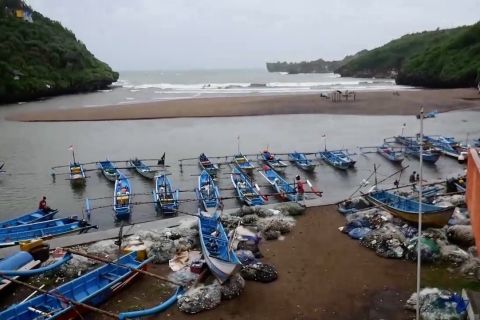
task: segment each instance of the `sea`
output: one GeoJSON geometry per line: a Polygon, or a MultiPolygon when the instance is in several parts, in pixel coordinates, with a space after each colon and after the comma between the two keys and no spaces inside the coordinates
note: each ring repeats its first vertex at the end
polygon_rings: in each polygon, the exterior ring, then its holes
{"type": "MultiPolygon", "coordinates": [[[[115,105],[165,100],[258,95],[282,95],[350,90],[360,92],[367,90],[417,90],[411,87],[397,86],[391,79],[368,79],[342,78],[334,74],[304,74],[292,75],[267,72],[263,70],[195,70],[191,71],[155,71],[121,72],[119,81],[109,89],[91,93],[68,95],[0,107],[0,161],[5,162],[5,174],[0,175],[0,220],[35,210],[42,196],[46,196],[49,205],[60,210],[59,217],[75,215],[85,217],[83,210],[85,200],[90,198],[94,209],[90,221],[103,229],[116,225],[112,208],[113,184],[98,173],[94,164],[87,165],[88,177],[86,185],[80,188],[72,186],[65,175],[67,168],[57,168],[53,177],[51,167],[66,165],[72,158],[72,152],[67,149],[73,144],[76,160],[85,163],[108,159],[116,161],[117,165],[131,180],[135,204],[130,224],[164,218],[155,213],[152,202],[153,181],[145,179],[129,168],[126,161],[133,158],[159,159],[165,152],[167,166],[164,171],[169,174],[175,188],[182,190],[181,212],[195,213],[197,209],[194,192],[200,170],[195,160],[184,160],[181,167],[179,159],[195,158],[202,152],[220,162],[239,151],[249,155],[254,164],[261,165],[256,155],[266,148],[286,161],[285,154],[292,151],[317,152],[325,148],[332,149],[348,148],[357,160],[356,168],[346,171],[340,171],[312,158],[318,165],[314,173],[308,174],[291,165],[286,170],[285,179],[292,182],[297,174],[308,180],[319,190],[325,191],[320,202],[325,204],[335,202],[351,195],[364,180],[369,180],[368,189],[374,181],[373,169],[376,164],[378,181],[385,179],[400,168],[374,153],[362,154],[359,147],[379,145],[385,138],[403,133],[413,135],[419,131],[419,121],[413,116],[374,116],[311,114],[218,118],[188,118],[123,121],[32,123],[6,121],[5,117],[12,113],[34,110],[115,105]]],[[[439,114],[436,118],[425,120],[425,133],[453,136],[462,141],[480,137],[480,113],[468,111],[439,114]]],[[[435,166],[424,166],[426,180],[435,181],[462,174],[465,168],[453,159],[442,157],[435,166]]],[[[225,163],[217,180],[227,209],[242,206],[234,197],[230,178],[231,168],[225,163]]],[[[419,171],[419,162],[413,158],[404,160],[405,170],[385,180],[385,186],[392,186],[395,178],[405,183],[412,171],[419,171]]],[[[273,192],[259,173],[255,171],[254,178],[265,194],[273,192]]],[[[268,202],[275,203],[279,200],[272,196],[268,202]]]]}

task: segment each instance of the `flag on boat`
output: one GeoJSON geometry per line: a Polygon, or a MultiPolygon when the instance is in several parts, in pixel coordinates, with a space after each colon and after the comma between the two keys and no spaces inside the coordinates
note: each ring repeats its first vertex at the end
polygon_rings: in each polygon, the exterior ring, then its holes
{"type": "Polygon", "coordinates": [[[73,151],[74,149],[73,145],[70,145],[67,150],[69,151],[73,151]]]}

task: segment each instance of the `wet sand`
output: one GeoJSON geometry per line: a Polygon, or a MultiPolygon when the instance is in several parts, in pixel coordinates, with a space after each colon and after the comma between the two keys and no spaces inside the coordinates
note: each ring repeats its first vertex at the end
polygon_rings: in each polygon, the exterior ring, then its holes
{"type": "MultiPolygon", "coordinates": [[[[279,280],[266,284],[248,281],[242,295],[230,301],[224,302],[216,309],[193,315],[186,315],[175,307],[153,318],[164,319],[274,319],[281,320],[310,319],[411,319],[414,314],[403,309],[404,302],[415,289],[415,264],[407,261],[391,260],[381,258],[340,232],[336,228],[344,224],[344,218],[336,212],[335,206],[309,208],[306,214],[299,218],[297,226],[283,241],[263,242],[261,249],[265,257],[263,261],[275,265],[279,273],[279,280]]],[[[124,310],[125,306],[152,306],[165,299],[165,294],[148,294],[162,291],[151,278],[145,277],[110,300],[103,308],[114,311],[124,310]]],[[[166,266],[160,266],[153,272],[167,272],[166,266]]]]}
{"type": "Polygon", "coordinates": [[[10,115],[6,119],[11,120],[31,122],[36,121],[93,121],[147,119],[189,117],[218,117],[241,116],[253,116],[279,114],[309,114],[314,113],[337,114],[372,115],[417,115],[420,106],[424,107],[426,112],[436,110],[443,112],[465,109],[471,109],[480,110],[480,96],[476,89],[466,89],[419,90],[407,91],[357,92],[355,102],[351,96],[348,101],[334,102],[330,99],[326,99],[317,94],[299,95],[265,96],[253,96],[218,98],[187,99],[86,108],[82,107],[68,109],[32,111],[10,115]]]}

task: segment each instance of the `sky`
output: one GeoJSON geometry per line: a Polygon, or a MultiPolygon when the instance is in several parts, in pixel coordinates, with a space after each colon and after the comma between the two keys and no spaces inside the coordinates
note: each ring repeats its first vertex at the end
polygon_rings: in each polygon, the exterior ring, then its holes
{"type": "Polygon", "coordinates": [[[480,0],[291,0],[67,0],[26,0],[35,10],[52,19],[59,21],[76,35],[96,57],[106,62],[116,70],[167,70],[186,69],[263,68],[266,61],[305,61],[321,58],[329,60],[342,58],[348,54],[353,54],[363,49],[373,49],[405,34],[440,28],[447,28],[480,22],[480,0]]]}

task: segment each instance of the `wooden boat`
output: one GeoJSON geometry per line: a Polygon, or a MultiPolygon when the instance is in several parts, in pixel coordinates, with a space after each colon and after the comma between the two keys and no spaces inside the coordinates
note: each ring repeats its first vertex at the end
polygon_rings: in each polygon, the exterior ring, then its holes
{"type": "Polygon", "coordinates": [[[278,159],[271,153],[267,150],[264,150],[261,155],[261,157],[264,163],[268,165],[269,167],[278,172],[281,172],[285,170],[285,169],[288,165],[284,162],[279,159],[278,159]]]}
{"type": "Polygon", "coordinates": [[[404,149],[402,148],[396,148],[387,143],[385,143],[382,145],[377,147],[377,152],[388,160],[396,163],[400,163],[404,160],[405,156],[404,149]]]}
{"type": "Polygon", "coordinates": [[[318,157],[328,164],[336,168],[343,170],[347,170],[351,165],[349,161],[344,161],[346,160],[341,157],[337,156],[337,154],[333,152],[329,151],[322,151],[317,154],[317,158],[318,157]]]}
{"type": "MultiPolygon", "coordinates": [[[[406,198],[386,191],[375,191],[365,195],[368,200],[383,207],[394,215],[410,223],[418,224],[419,202],[415,200],[406,198]]],[[[454,211],[454,207],[440,207],[422,202],[422,223],[427,226],[442,227],[447,224],[454,211]]]]}
{"type": "Polygon", "coordinates": [[[9,256],[0,261],[0,274],[7,276],[22,277],[28,277],[42,274],[56,269],[72,259],[72,255],[69,253],[64,254],[63,256],[51,263],[45,266],[33,269],[27,269],[23,267],[33,261],[42,262],[39,260],[35,260],[29,252],[25,251],[19,251],[9,256]],[[15,259],[20,261],[11,261],[15,259]]]}
{"type": "Polygon", "coordinates": [[[211,215],[200,211],[198,222],[200,240],[204,258],[210,270],[221,283],[224,283],[229,277],[240,269],[241,263],[229,243],[228,238],[222,225],[217,212],[216,212],[211,215]]]}
{"type": "Polygon", "coordinates": [[[434,164],[439,158],[441,154],[438,150],[435,150],[426,145],[424,146],[422,156],[420,153],[420,143],[418,142],[416,137],[400,136],[395,136],[394,138],[396,142],[405,146],[405,153],[419,159],[420,155],[426,163],[434,164]]]}
{"type": "Polygon", "coordinates": [[[52,219],[54,215],[58,213],[58,210],[52,210],[48,212],[41,210],[37,210],[30,213],[27,213],[21,216],[12,219],[6,220],[0,222],[0,228],[3,228],[16,226],[29,224],[52,219]]]}
{"type": "Polygon", "coordinates": [[[297,201],[297,195],[295,189],[292,184],[290,184],[281,177],[278,173],[271,169],[265,167],[260,173],[271,185],[276,191],[281,198],[286,201],[297,201]]]}
{"type": "Polygon", "coordinates": [[[12,246],[17,244],[22,240],[29,240],[37,238],[47,239],[64,235],[76,232],[82,233],[91,228],[97,228],[89,224],[85,221],[71,218],[65,218],[63,219],[57,219],[49,221],[39,222],[32,224],[23,226],[19,226],[0,229],[0,247],[12,246]],[[25,228],[30,226],[30,230],[25,228]]]}
{"type": "Polygon", "coordinates": [[[156,211],[166,215],[175,213],[179,206],[179,201],[178,203],[179,195],[179,190],[174,190],[171,183],[170,179],[164,173],[155,177],[155,188],[153,191],[153,198],[156,211]]]}
{"type": "Polygon", "coordinates": [[[130,217],[132,204],[131,203],[131,188],[129,180],[120,172],[118,178],[115,182],[113,198],[113,211],[114,209],[116,219],[120,220],[123,219],[127,219],[130,217]]]}
{"type": "Polygon", "coordinates": [[[289,160],[295,163],[299,168],[310,172],[314,171],[316,165],[310,160],[308,159],[304,153],[300,153],[295,151],[296,152],[290,153],[288,155],[289,160]]]}
{"type": "Polygon", "coordinates": [[[70,162],[69,165],[69,179],[72,184],[84,184],[86,180],[86,175],[82,165],[80,163],[74,162],[70,162]]]}
{"type": "Polygon", "coordinates": [[[203,169],[201,170],[206,170],[212,177],[216,177],[216,176],[218,169],[219,169],[217,164],[213,164],[204,153],[201,153],[199,157],[199,166],[203,169]]]}
{"type": "Polygon", "coordinates": [[[252,184],[250,179],[244,174],[236,167],[234,167],[231,176],[231,180],[233,185],[240,200],[249,206],[263,205],[265,203],[264,200],[252,184]]]}
{"type": "Polygon", "coordinates": [[[439,135],[424,135],[424,141],[431,145],[435,149],[448,156],[458,159],[461,153],[467,151],[467,147],[463,146],[452,137],[447,137],[439,135]]]}
{"type": "Polygon", "coordinates": [[[136,171],[138,173],[142,176],[148,179],[152,179],[155,177],[156,171],[154,170],[143,162],[143,161],[136,158],[137,159],[130,159],[129,161],[131,165],[136,171]]]}
{"type": "Polygon", "coordinates": [[[253,164],[251,164],[247,157],[240,153],[234,156],[234,163],[244,172],[248,174],[252,174],[255,167],[253,164]]]}
{"type": "Polygon", "coordinates": [[[204,211],[209,212],[215,212],[220,205],[220,198],[219,191],[217,187],[214,182],[213,178],[210,176],[206,170],[203,170],[198,179],[198,185],[195,190],[198,202],[200,206],[204,211]]]}
{"type": "Polygon", "coordinates": [[[103,174],[109,181],[115,182],[119,176],[119,172],[116,167],[111,161],[107,159],[108,160],[96,162],[98,167],[102,172],[103,174]]]}
{"type": "Polygon", "coordinates": [[[7,320],[40,319],[73,319],[88,311],[85,308],[77,307],[67,301],[69,300],[94,306],[97,306],[105,301],[114,294],[136,279],[140,274],[134,269],[144,269],[151,259],[148,259],[142,262],[136,260],[137,252],[132,252],[120,258],[114,263],[104,265],[49,291],[53,294],[44,294],[40,293],[36,296],[28,300],[12,306],[4,311],[0,312],[0,319],[7,320]]]}

